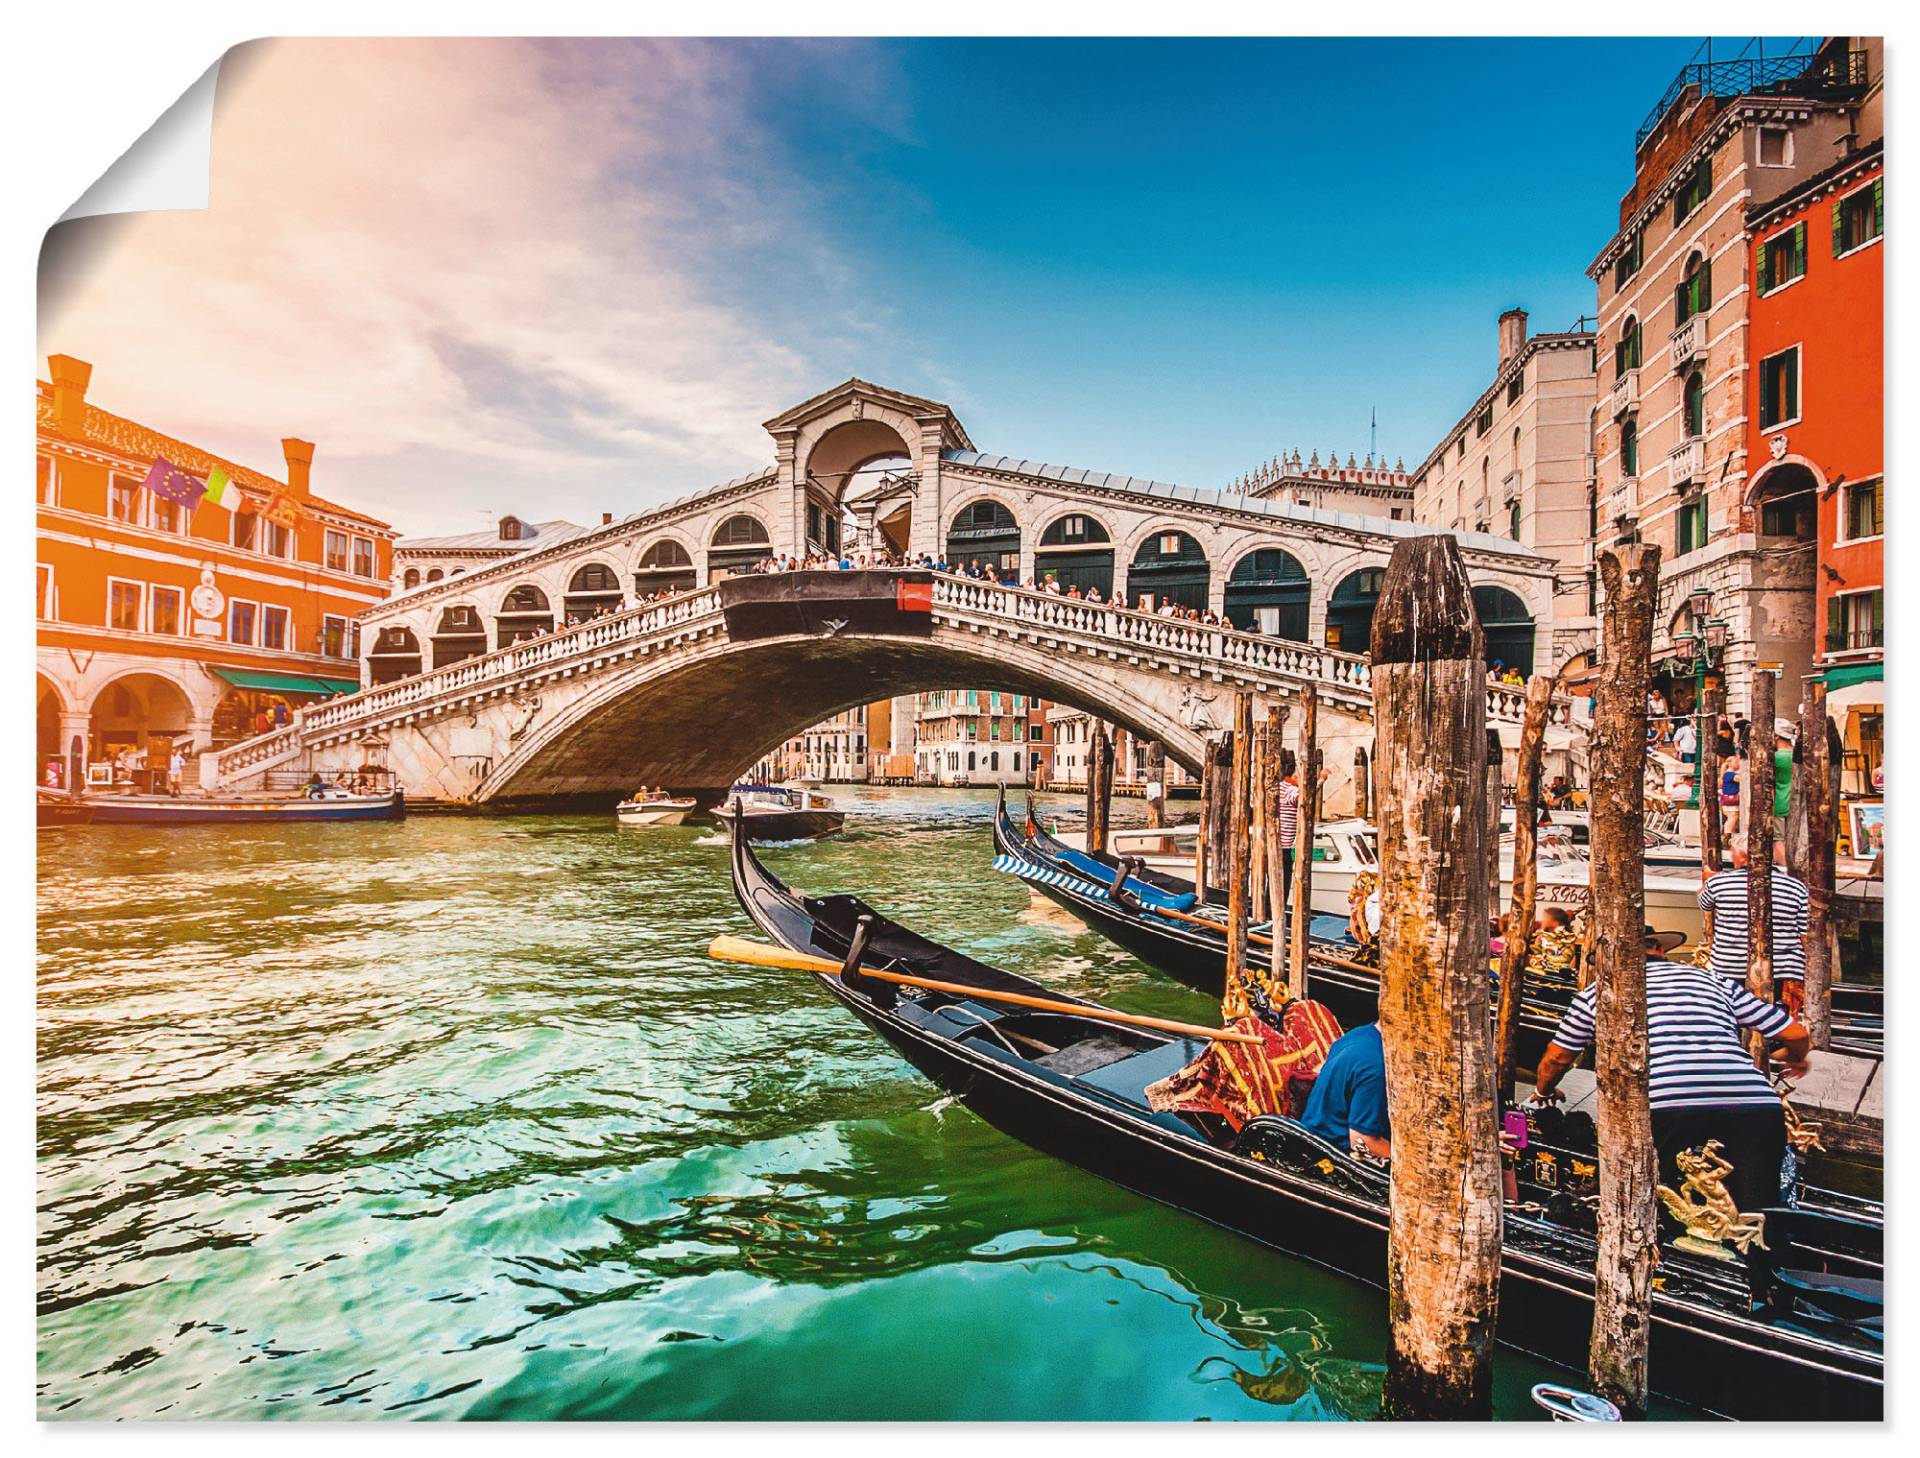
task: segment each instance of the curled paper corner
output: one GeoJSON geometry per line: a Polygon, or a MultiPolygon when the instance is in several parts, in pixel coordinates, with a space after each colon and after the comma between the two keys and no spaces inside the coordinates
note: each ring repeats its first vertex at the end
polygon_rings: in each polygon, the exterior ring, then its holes
{"type": "Polygon", "coordinates": [[[224,56],[216,60],[60,217],[61,224],[78,218],[149,211],[206,209],[210,202],[211,147],[215,91],[224,56]]]}

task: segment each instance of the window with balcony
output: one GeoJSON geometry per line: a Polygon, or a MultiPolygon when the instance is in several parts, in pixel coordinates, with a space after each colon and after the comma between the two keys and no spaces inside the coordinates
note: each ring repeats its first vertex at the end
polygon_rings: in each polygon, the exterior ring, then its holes
{"type": "Polygon", "coordinates": [[[1704,372],[1696,370],[1689,373],[1685,381],[1683,399],[1685,428],[1689,437],[1698,439],[1705,436],[1704,372]]]}
{"type": "Polygon", "coordinates": [[[1836,257],[1879,239],[1884,234],[1883,179],[1877,179],[1868,187],[1862,188],[1838,200],[1834,205],[1832,214],[1833,252],[1836,257]]]}
{"type": "Polygon", "coordinates": [[[144,584],[109,578],[108,589],[108,626],[118,631],[135,632],[144,630],[144,584]]]}
{"type": "Polygon", "coordinates": [[[1639,367],[1642,360],[1642,328],[1638,319],[1630,315],[1622,326],[1621,334],[1615,348],[1615,371],[1616,379],[1622,378],[1630,371],[1639,367]]]}
{"type": "Polygon", "coordinates": [[[1759,368],[1759,414],[1762,430],[1769,429],[1796,421],[1799,417],[1799,347],[1795,346],[1762,359],[1759,368]]]}
{"type": "Polygon", "coordinates": [[[1756,281],[1759,292],[1764,294],[1780,288],[1804,276],[1807,268],[1806,225],[1803,221],[1793,227],[1765,240],[1758,245],[1756,256],[1756,281]]]}
{"type": "Polygon", "coordinates": [[[1697,497],[1680,505],[1676,515],[1676,555],[1684,555],[1698,549],[1707,543],[1707,507],[1704,497],[1697,497]]]}
{"type": "Polygon", "coordinates": [[[1878,588],[1868,591],[1836,595],[1828,600],[1827,652],[1849,652],[1883,647],[1883,590],[1878,588]]]}
{"type": "Polygon", "coordinates": [[[1683,324],[1696,315],[1706,313],[1711,301],[1711,264],[1704,254],[1695,251],[1687,260],[1681,282],[1676,289],[1675,306],[1675,325],[1683,324]]]}
{"type": "Polygon", "coordinates": [[[109,482],[108,511],[110,519],[132,525],[144,525],[142,493],[138,482],[129,477],[112,475],[109,482]]]}
{"type": "Polygon", "coordinates": [[[1711,171],[1709,158],[1703,156],[1682,182],[1675,194],[1673,219],[1676,227],[1707,201],[1711,191],[1711,171]]]}
{"type": "Polygon", "coordinates": [[[156,634],[177,635],[183,632],[183,610],[184,594],[180,588],[156,585],[151,588],[150,611],[150,631],[156,634]]]}
{"type": "Polygon", "coordinates": [[[290,613],[287,608],[270,605],[261,608],[260,621],[260,647],[285,651],[289,646],[290,613]]]}
{"type": "Polygon", "coordinates": [[[228,636],[231,643],[250,646],[255,642],[258,611],[258,605],[249,601],[233,599],[229,601],[228,636]]]}
{"type": "Polygon", "coordinates": [[[151,504],[151,526],[158,531],[181,535],[186,530],[187,516],[180,504],[163,498],[155,497],[151,504]]]}
{"type": "Polygon", "coordinates": [[[1620,448],[1621,470],[1623,477],[1632,478],[1639,476],[1638,461],[1639,440],[1636,420],[1630,418],[1622,425],[1620,448]]]}
{"type": "Polygon", "coordinates": [[[348,537],[346,533],[334,530],[326,530],[324,537],[324,565],[329,570],[344,573],[348,570],[348,537]]]}
{"type": "Polygon", "coordinates": [[[1847,484],[1845,491],[1843,526],[1845,534],[1843,540],[1857,540],[1880,536],[1884,529],[1884,482],[1882,478],[1869,482],[1847,484]]]}
{"type": "Polygon", "coordinates": [[[375,544],[371,538],[356,536],[352,540],[352,571],[354,575],[370,578],[375,575],[375,544]]]}

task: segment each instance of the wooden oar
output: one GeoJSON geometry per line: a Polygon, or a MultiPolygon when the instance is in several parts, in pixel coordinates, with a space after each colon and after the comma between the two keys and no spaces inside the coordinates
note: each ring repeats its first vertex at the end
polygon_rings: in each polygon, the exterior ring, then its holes
{"type": "MultiPolygon", "coordinates": [[[[1103,1007],[1066,1002],[895,973],[863,966],[856,970],[859,976],[928,990],[1012,1004],[1033,1009],[1160,1030],[1205,1039],[1263,1045],[1263,1040],[1255,1035],[1141,1015],[1128,1014],[1103,1007]]],[[[709,948],[709,957],[756,966],[837,975],[843,971],[842,963],[729,935],[716,936],[709,948]]]]}

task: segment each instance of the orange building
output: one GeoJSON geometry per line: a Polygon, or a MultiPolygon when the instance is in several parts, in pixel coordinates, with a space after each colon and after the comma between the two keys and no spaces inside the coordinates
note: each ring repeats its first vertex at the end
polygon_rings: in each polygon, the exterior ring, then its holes
{"type": "MultiPolygon", "coordinates": [[[[1883,740],[1884,304],[1883,142],[1875,139],[1748,214],[1748,274],[1753,292],[1747,422],[1747,458],[1758,464],[1746,499],[1762,535],[1799,541],[1815,558],[1812,669],[1829,687],[1830,712],[1843,732],[1842,790],[1849,799],[1878,799],[1883,740]]],[[[1783,714],[1798,700],[1798,684],[1782,684],[1783,714]]]]}
{"type": "Polygon", "coordinates": [[[286,480],[275,479],[87,403],[92,366],[68,355],[49,357],[51,382],[36,382],[37,696],[36,781],[68,785],[89,772],[97,783],[118,751],[145,752],[156,738],[177,742],[193,765],[194,752],[250,737],[265,715],[359,687],[356,615],[389,594],[393,532],[386,523],[311,494],[312,442],[286,439],[286,480]],[[143,485],[158,458],[203,483],[222,471],[230,478],[231,506],[202,499],[190,508],[143,485]],[[271,520],[267,506],[278,496],[282,504],[271,520]]]}

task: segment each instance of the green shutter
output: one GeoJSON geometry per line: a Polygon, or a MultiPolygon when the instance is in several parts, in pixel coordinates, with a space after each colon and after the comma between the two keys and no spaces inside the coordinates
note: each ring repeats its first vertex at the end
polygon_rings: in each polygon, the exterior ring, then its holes
{"type": "Polygon", "coordinates": [[[1835,199],[1831,207],[1831,236],[1833,256],[1838,257],[1845,251],[1845,199],[1835,199]]]}
{"type": "Polygon", "coordinates": [[[1695,312],[1703,312],[1710,306],[1712,298],[1711,271],[1711,259],[1703,256],[1701,267],[1697,278],[1697,294],[1695,305],[1695,312]]]}
{"type": "Polygon", "coordinates": [[[1883,188],[1884,178],[1876,178],[1873,184],[1874,214],[1873,236],[1877,237],[1882,235],[1884,231],[1883,188]]]}
{"type": "Polygon", "coordinates": [[[1632,364],[1635,368],[1639,367],[1642,361],[1643,333],[1643,325],[1640,321],[1636,320],[1632,338],[1632,364]]]}
{"type": "Polygon", "coordinates": [[[1876,647],[1884,642],[1883,612],[1884,608],[1884,590],[1876,589],[1872,595],[1872,620],[1873,642],[1876,647]]]}
{"type": "MultiPolygon", "coordinates": [[[[1756,247],[1755,266],[1757,290],[1763,293],[1772,287],[1769,264],[1769,254],[1766,242],[1762,241],[1756,247]]],[[[1836,252],[1838,249],[1838,235],[1836,222],[1836,252]]]]}
{"type": "Polygon", "coordinates": [[[1843,601],[1838,595],[1828,599],[1828,651],[1836,651],[1842,646],[1843,622],[1843,601]]]}
{"type": "Polygon", "coordinates": [[[1798,374],[1799,350],[1796,348],[1787,352],[1783,361],[1784,369],[1783,413],[1780,418],[1784,420],[1792,420],[1800,415],[1798,395],[1798,374]]]}
{"type": "Polygon", "coordinates": [[[1795,225],[1793,232],[1793,277],[1798,278],[1805,274],[1807,267],[1807,231],[1804,220],[1795,225]]]}

